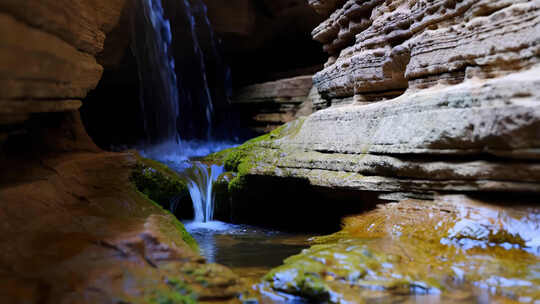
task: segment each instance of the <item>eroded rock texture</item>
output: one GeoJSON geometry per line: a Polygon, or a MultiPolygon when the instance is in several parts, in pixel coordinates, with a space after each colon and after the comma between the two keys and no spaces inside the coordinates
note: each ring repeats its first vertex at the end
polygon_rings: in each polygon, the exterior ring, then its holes
{"type": "Polygon", "coordinates": [[[538,93],[540,89],[540,1],[469,1],[439,0],[360,1],[350,0],[342,3],[338,1],[309,1],[329,18],[313,31],[314,38],[323,44],[330,57],[325,68],[314,76],[314,84],[325,101],[334,106],[313,114],[299,127],[300,122],[287,127],[295,131],[279,139],[259,142],[254,149],[265,157],[246,157],[245,176],[276,176],[306,180],[315,187],[356,191],[395,192],[521,192],[540,193],[540,97],[538,93]]]}
{"type": "Polygon", "coordinates": [[[349,0],[323,23],[313,31],[314,38],[324,44],[324,49],[331,55],[326,68],[315,76],[315,82],[322,95],[329,97],[342,97],[356,96],[358,100],[369,102],[378,100],[377,96],[385,97],[392,92],[398,94],[408,88],[424,88],[438,84],[455,84],[472,77],[490,78],[529,67],[538,61],[539,5],[539,1],[482,1],[470,0],[456,1],[452,0],[430,1],[384,1],[380,0],[362,1],[349,0]]]}
{"type": "Polygon", "coordinates": [[[97,62],[96,57],[104,48],[107,33],[113,30],[120,20],[123,11],[127,6],[127,1],[123,0],[103,1],[99,0],[87,1],[17,1],[8,0],[0,2],[0,88],[0,124],[10,124],[26,120],[31,113],[69,111],[78,109],[87,93],[96,86],[102,75],[103,67],[97,62]]]}
{"type": "Polygon", "coordinates": [[[242,116],[242,121],[247,121],[251,129],[257,132],[265,133],[273,130],[278,127],[299,117],[308,115],[313,112],[314,102],[316,107],[318,100],[318,96],[317,91],[313,92],[312,75],[289,78],[248,86],[238,90],[237,94],[233,97],[232,103],[242,116]]]}

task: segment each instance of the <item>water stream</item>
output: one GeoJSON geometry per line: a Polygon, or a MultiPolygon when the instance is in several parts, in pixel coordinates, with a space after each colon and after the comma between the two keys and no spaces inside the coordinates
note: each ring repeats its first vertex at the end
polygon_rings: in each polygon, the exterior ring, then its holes
{"type": "Polygon", "coordinates": [[[195,214],[194,221],[197,222],[212,222],[214,215],[215,193],[213,191],[213,184],[224,171],[223,166],[213,165],[208,166],[199,162],[192,162],[189,169],[190,173],[187,177],[187,184],[192,201],[195,214]]]}

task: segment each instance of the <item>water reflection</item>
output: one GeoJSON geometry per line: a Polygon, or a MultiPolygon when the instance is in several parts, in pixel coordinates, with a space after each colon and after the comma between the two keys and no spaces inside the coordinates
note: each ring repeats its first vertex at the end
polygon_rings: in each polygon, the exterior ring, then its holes
{"type": "Polygon", "coordinates": [[[310,245],[308,240],[312,235],[293,234],[264,229],[245,225],[236,225],[216,221],[207,223],[200,223],[196,222],[186,223],[186,228],[198,242],[202,255],[210,262],[221,264],[227,266],[244,278],[257,282],[271,269],[282,264],[283,260],[288,257],[299,253],[310,245]]]}

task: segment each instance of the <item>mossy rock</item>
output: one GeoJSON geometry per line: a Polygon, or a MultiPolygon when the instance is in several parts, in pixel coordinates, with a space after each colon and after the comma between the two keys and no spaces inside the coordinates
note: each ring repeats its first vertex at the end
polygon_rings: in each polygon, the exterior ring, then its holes
{"type": "Polygon", "coordinates": [[[254,138],[237,147],[224,150],[207,156],[204,160],[223,164],[227,171],[238,173],[236,177],[231,180],[228,185],[228,189],[231,195],[242,191],[246,185],[245,175],[248,175],[251,169],[263,161],[276,158],[280,151],[269,152],[268,149],[264,149],[265,146],[270,144],[274,141],[282,139],[286,137],[293,137],[297,135],[303,124],[306,118],[299,118],[280,127],[267,134],[254,138]]]}
{"type": "Polygon", "coordinates": [[[231,202],[231,198],[228,187],[230,183],[237,175],[237,173],[231,172],[226,172],[221,175],[218,178],[213,184],[213,188],[215,196],[215,208],[214,215],[215,219],[225,221],[231,221],[232,209],[231,202]]]}
{"type": "Polygon", "coordinates": [[[163,207],[169,209],[172,200],[178,200],[182,202],[188,203],[191,201],[188,188],[184,180],[182,180],[176,172],[159,162],[138,156],[136,165],[132,172],[130,179],[135,185],[139,191],[143,193],[163,207]]]}
{"type": "Polygon", "coordinates": [[[254,138],[237,147],[224,150],[209,155],[204,158],[203,161],[211,162],[222,163],[227,171],[238,172],[239,165],[244,161],[246,157],[252,156],[254,148],[271,142],[272,141],[281,139],[285,137],[293,137],[297,135],[301,128],[306,118],[300,118],[296,120],[283,125],[267,134],[254,138]]]}
{"type": "Polygon", "coordinates": [[[182,280],[175,278],[166,278],[166,285],[170,288],[165,290],[156,290],[150,295],[146,299],[146,303],[151,304],[194,304],[198,303],[197,298],[197,294],[192,291],[191,287],[187,283],[182,280]]]}
{"type": "Polygon", "coordinates": [[[540,266],[537,248],[529,248],[537,243],[533,240],[526,241],[518,234],[529,235],[538,229],[538,209],[508,210],[493,206],[475,205],[464,199],[460,204],[443,202],[408,201],[380,206],[375,210],[345,219],[342,231],[327,237],[316,238],[317,244],[297,255],[286,259],[283,265],[273,270],[265,276],[264,280],[272,290],[288,293],[317,301],[336,303],[354,301],[364,298],[377,297],[377,301],[384,302],[394,301],[398,297],[415,297],[427,294],[440,294],[442,301],[452,302],[456,292],[469,297],[472,302],[486,292],[478,289],[492,290],[490,301],[497,302],[495,297],[502,297],[506,300],[525,299],[537,299],[540,295],[540,266]],[[533,216],[526,216],[532,212],[533,216]]]}
{"type": "MultiPolygon", "coordinates": [[[[172,199],[177,199],[186,203],[191,203],[189,192],[185,182],[181,179],[177,173],[163,164],[153,160],[142,157],[135,153],[137,162],[131,173],[130,180],[138,191],[147,198],[153,204],[161,209],[165,212],[170,213],[170,203],[172,199]]],[[[194,239],[187,231],[182,223],[173,215],[170,218],[172,223],[166,227],[174,227],[174,229],[167,229],[167,231],[161,231],[165,234],[171,234],[180,233],[184,241],[195,251],[199,250],[197,243],[194,239]]]]}

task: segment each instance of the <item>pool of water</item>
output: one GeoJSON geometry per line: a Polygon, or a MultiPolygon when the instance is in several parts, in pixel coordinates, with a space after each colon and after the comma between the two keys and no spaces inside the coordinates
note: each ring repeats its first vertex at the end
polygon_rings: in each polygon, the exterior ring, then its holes
{"type": "Polygon", "coordinates": [[[255,284],[270,270],[282,264],[284,259],[297,254],[310,246],[309,238],[314,235],[281,232],[245,225],[235,225],[217,221],[207,223],[187,222],[185,226],[198,243],[202,254],[209,262],[221,264],[227,266],[249,283],[255,284]]]}

